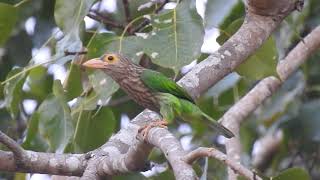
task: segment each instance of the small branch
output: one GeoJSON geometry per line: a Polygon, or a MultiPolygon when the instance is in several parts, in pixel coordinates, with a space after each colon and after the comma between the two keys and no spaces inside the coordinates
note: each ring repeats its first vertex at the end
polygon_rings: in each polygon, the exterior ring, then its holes
{"type": "Polygon", "coordinates": [[[122,0],[123,5],[124,9],[125,17],[126,17],[126,21],[128,24],[131,20],[130,13],[129,4],[128,0],[122,0]]]}
{"type": "Polygon", "coordinates": [[[77,52],[73,52],[66,50],[64,52],[65,56],[74,55],[84,55],[88,53],[88,52],[86,48],[85,50],[77,52]]]}
{"type": "Polygon", "coordinates": [[[213,148],[208,148],[200,147],[190,152],[184,157],[184,161],[188,163],[189,164],[191,164],[196,160],[200,158],[206,157],[210,157],[216,159],[221,162],[225,164],[231,168],[236,173],[245,177],[248,179],[253,180],[261,180],[261,178],[254,173],[243,166],[239,163],[228,158],[227,155],[213,148]]]}
{"type": "Polygon", "coordinates": [[[112,20],[106,17],[99,12],[94,10],[90,11],[91,12],[95,13],[93,14],[91,13],[87,14],[87,16],[99,22],[101,22],[107,26],[114,27],[112,28],[124,29],[125,27],[125,26],[116,22],[115,22],[112,20]]]}
{"type": "Polygon", "coordinates": [[[23,148],[16,142],[8,136],[2,132],[0,130],[0,142],[6,146],[9,149],[13,152],[15,161],[18,167],[19,167],[23,166],[25,162],[24,160],[27,155],[23,148]]]}
{"type": "MultiPolygon", "coordinates": [[[[150,23],[150,20],[146,18],[147,19],[143,19],[145,20],[143,21],[138,25],[134,28],[133,27],[130,31],[130,34],[134,34],[136,32],[140,32],[144,27],[150,23]]],[[[165,4],[169,2],[169,0],[165,0],[154,10],[154,14],[156,14],[160,12],[163,8],[165,5],[165,4]]]]}

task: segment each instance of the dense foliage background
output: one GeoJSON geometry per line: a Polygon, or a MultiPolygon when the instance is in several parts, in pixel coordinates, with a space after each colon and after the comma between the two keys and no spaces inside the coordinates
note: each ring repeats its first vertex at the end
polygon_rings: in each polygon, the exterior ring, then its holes
{"type": "MultiPolygon", "coordinates": [[[[164,1],[132,0],[127,4],[122,1],[105,0],[101,1],[89,0],[41,0],[0,0],[0,89],[0,129],[21,143],[24,148],[37,151],[62,153],[67,152],[77,153],[90,151],[100,146],[114,133],[129,120],[144,110],[126,96],[110,78],[100,71],[85,70],[79,64],[89,58],[97,57],[106,51],[120,51],[142,65],[160,71],[177,80],[194,65],[219,47],[216,43],[223,44],[242,24],[245,11],[243,2],[236,0],[221,1],[217,0],[200,1],[184,0],[178,3],[172,1],[163,6],[164,1]],[[87,50],[87,55],[75,57],[74,53],[87,50]]],[[[241,128],[241,138],[244,151],[242,159],[245,165],[251,166],[267,176],[273,176],[290,167],[300,167],[306,170],[296,169],[290,170],[303,179],[307,179],[306,171],[314,179],[320,179],[320,143],[320,52],[308,60],[306,64],[287,81],[280,90],[253,114],[241,128]],[[283,139],[267,162],[255,168],[252,163],[255,153],[264,148],[259,139],[271,133],[276,132],[279,128],[283,129],[283,139]]],[[[206,113],[217,119],[255,84],[265,76],[274,75],[277,63],[297,42],[320,22],[320,3],[316,0],[307,0],[302,12],[293,12],[263,46],[233,73],[229,75],[207,91],[197,102],[206,113]]],[[[191,149],[198,146],[209,146],[213,144],[223,150],[224,139],[207,130],[206,125],[199,122],[191,124],[177,122],[169,128],[179,138],[186,149],[191,149]]],[[[211,158],[208,163],[208,179],[223,179],[226,175],[226,167],[211,158]]],[[[161,168],[145,174],[157,174],[152,179],[174,178],[169,170],[162,172],[161,168]]],[[[154,162],[163,163],[166,159],[155,149],[150,158],[154,162]]],[[[24,175],[2,173],[2,177],[14,177],[22,180],[24,175]]],[[[144,178],[139,174],[133,174],[130,178],[144,178]]],[[[202,159],[199,163],[199,169],[206,164],[202,159]]]]}

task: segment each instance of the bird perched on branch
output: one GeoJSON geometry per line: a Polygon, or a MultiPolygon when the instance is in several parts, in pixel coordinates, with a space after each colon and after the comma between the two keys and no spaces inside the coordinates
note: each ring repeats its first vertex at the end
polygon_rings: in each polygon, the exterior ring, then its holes
{"type": "Polygon", "coordinates": [[[113,78],[128,95],[136,102],[140,105],[153,111],[160,113],[163,119],[149,124],[139,130],[142,134],[144,139],[146,137],[150,128],[158,126],[159,127],[165,127],[177,117],[187,121],[206,121],[210,127],[217,131],[229,139],[235,135],[232,132],[220,124],[202,111],[195,103],[189,94],[181,87],[172,80],[160,73],[143,67],[133,63],[129,58],[117,53],[107,53],[99,58],[92,59],[85,62],[83,66],[96,69],[100,69],[113,78]]]}

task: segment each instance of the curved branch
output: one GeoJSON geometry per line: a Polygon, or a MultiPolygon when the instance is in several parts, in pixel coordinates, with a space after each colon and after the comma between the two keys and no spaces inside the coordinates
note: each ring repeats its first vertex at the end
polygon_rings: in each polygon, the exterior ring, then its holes
{"type": "Polygon", "coordinates": [[[191,165],[184,160],[185,155],[186,156],[187,152],[183,150],[183,149],[180,143],[167,129],[161,128],[152,128],[149,133],[147,138],[147,142],[160,149],[164,154],[166,158],[169,162],[171,166],[176,179],[178,180],[193,179],[197,179],[197,176],[191,165]]]}
{"type": "MultiPolygon", "coordinates": [[[[82,155],[62,155],[43,153],[38,153],[27,151],[28,155],[28,159],[31,166],[27,172],[32,172],[54,174],[74,175],[81,176],[87,167],[89,161],[98,158],[99,166],[96,172],[100,175],[112,175],[145,169],[145,165],[149,154],[154,146],[159,147],[166,155],[173,169],[176,178],[188,177],[193,179],[197,178],[190,165],[173,156],[180,153],[186,155],[177,140],[171,137],[161,138],[164,134],[169,133],[164,129],[154,128],[150,130],[148,137],[150,144],[142,142],[136,139],[138,129],[152,120],[159,119],[155,113],[146,110],[138,115],[129,126],[111,137],[108,142],[99,148],[89,153],[89,157],[82,155]],[[174,142],[175,146],[163,146],[171,138],[170,142],[174,142]],[[186,168],[190,174],[182,174],[181,167],[186,168]]],[[[285,16],[295,9],[295,2],[288,0],[278,0],[281,1],[286,1],[288,7],[280,14],[276,16],[278,18],[261,16],[253,13],[252,11],[248,11],[244,23],[240,28],[219,50],[197,65],[184,77],[179,82],[193,97],[197,97],[206,90],[236,68],[240,64],[246,60],[249,55],[256,51],[270,35],[285,16]]],[[[26,172],[26,169],[17,169],[12,159],[13,153],[0,153],[0,158],[7,158],[9,165],[8,169],[26,172]]],[[[1,164],[0,160],[0,169],[5,168],[6,164],[1,164]]]]}
{"type": "Polygon", "coordinates": [[[281,80],[274,77],[268,77],[259,82],[253,89],[242,98],[232,107],[227,111],[219,121],[236,134],[236,138],[231,139],[226,141],[226,147],[228,156],[238,161],[240,160],[241,146],[239,136],[239,131],[240,125],[245,119],[249,115],[279,88],[283,81],[285,81],[302,63],[320,47],[320,25],[307,36],[293,49],[288,54],[285,59],[281,60],[277,67],[277,71],[281,80]]]}
{"type": "Polygon", "coordinates": [[[261,178],[254,173],[243,166],[239,163],[234,161],[234,160],[227,157],[227,155],[213,148],[209,148],[199,147],[199,148],[188,153],[184,158],[184,159],[187,163],[191,164],[196,160],[203,157],[210,157],[215,159],[225,164],[238,174],[243,176],[251,180],[261,180],[261,178]]]}
{"type": "Polygon", "coordinates": [[[24,161],[25,166],[21,167],[18,167],[14,159],[14,154],[11,152],[0,151],[0,167],[1,171],[15,172],[38,173],[57,175],[80,176],[82,175],[86,167],[87,160],[85,158],[83,154],[61,154],[47,153],[28,151],[24,151],[27,155],[24,161]]]}
{"type": "Polygon", "coordinates": [[[2,132],[0,130],[0,142],[6,146],[9,149],[13,152],[14,158],[16,163],[18,167],[22,167],[24,165],[27,154],[20,146],[20,145],[8,136],[2,132]]]}

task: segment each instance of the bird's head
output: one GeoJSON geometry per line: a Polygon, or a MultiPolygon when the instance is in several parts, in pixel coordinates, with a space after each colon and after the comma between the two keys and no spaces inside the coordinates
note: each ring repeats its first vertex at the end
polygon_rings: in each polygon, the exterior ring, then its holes
{"type": "Polygon", "coordinates": [[[109,70],[116,69],[120,68],[125,67],[130,63],[128,59],[122,55],[118,53],[105,53],[105,54],[98,58],[91,59],[82,64],[83,66],[96,69],[109,70]]]}

